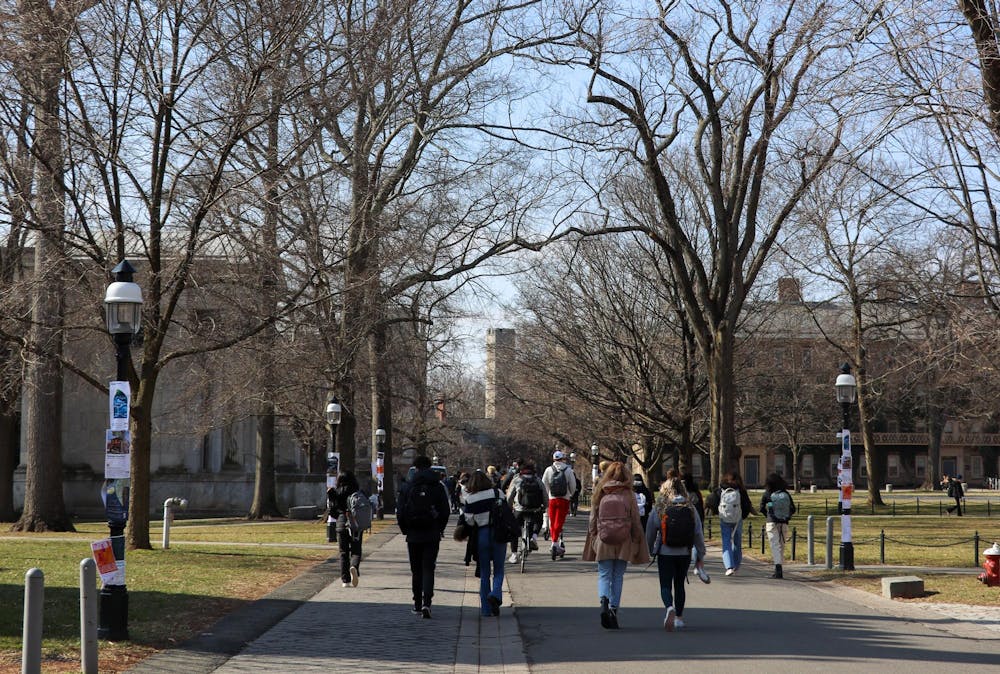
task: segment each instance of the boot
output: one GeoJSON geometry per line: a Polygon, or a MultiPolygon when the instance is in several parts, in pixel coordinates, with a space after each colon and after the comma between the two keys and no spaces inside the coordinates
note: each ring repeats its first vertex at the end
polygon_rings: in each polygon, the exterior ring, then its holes
{"type": "Polygon", "coordinates": [[[610,625],[610,629],[619,629],[617,614],[617,608],[610,608],[609,611],[610,620],[609,621],[610,625]]]}
{"type": "Polygon", "coordinates": [[[771,577],[777,579],[782,579],[783,577],[782,564],[775,564],[775,570],[771,577]]]}
{"type": "Polygon", "coordinates": [[[611,615],[609,607],[609,599],[606,597],[600,597],[601,607],[601,624],[604,629],[612,629],[611,619],[611,615]]]}

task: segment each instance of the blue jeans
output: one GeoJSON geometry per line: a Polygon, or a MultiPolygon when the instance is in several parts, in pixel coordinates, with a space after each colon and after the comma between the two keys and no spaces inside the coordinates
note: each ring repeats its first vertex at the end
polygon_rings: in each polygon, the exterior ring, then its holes
{"type": "Polygon", "coordinates": [[[608,597],[610,607],[615,608],[619,607],[623,585],[624,575],[628,564],[626,560],[609,559],[598,561],[598,591],[599,597],[608,597]]]}
{"type": "Polygon", "coordinates": [[[659,581],[662,601],[666,609],[673,605],[677,617],[682,617],[686,600],[685,583],[691,562],[691,555],[657,555],[659,581]]]}
{"type": "Polygon", "coordinates": [[[734,524],[729,524],[720,521],[720,534],[722,541],[722,557],[725,569],[738,569],[742,561],[742,537],[743,519],[734,524]]]}
{"type": "Polygon", "coordinates": [[[493,542],[492,527],[478,527],[478,555],[480,574],[480,591],[481,615],[490,615],[490,608],[487,598],[491,595],[502,601],[502,591],[504,576],[504,566],[506,551],[506,544],[493,542]]]}

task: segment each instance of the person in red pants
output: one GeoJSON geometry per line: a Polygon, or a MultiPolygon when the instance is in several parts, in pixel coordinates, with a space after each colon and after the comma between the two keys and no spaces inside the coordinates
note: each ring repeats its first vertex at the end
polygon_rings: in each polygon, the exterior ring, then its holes
{"type": "Polygon", "coordinates": [[[566,461],[566,455],[561,451],[556,450],[553,455],[553,463],[545,471],[542,479],[550,498],[548,504],[548,515],[552,546],[551,554],[553,559],[565,555],[565,546],[562,540],[562,531],[570,506],[570,500],[576,489],[576,478],[566,461]]]}

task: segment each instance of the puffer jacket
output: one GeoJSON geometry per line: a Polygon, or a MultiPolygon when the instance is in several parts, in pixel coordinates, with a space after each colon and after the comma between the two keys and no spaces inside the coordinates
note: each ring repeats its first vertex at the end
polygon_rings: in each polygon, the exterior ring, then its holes
{"type": "Polygon", "coordinates": [[[661,520],[668,506],[673,505],[686,505],[694,511],[694,548],[697,552],[696,559],[701,560],[705,559],[706,551],[702,524],[693,505],[686,499],[679,496],[669,503],[661,496],[658,496],[653,510],[648,520],[645,534],[649,551],[653,554],[669,556],[691,555],[691,547],[672,547],[661,544],[661,520]]]}
{"type": "Polygon", "coordinates": [[[634,564],[641,564],[650,562],[650,556],[643,535],[643,531],[636,501],[632,492],[632,484],[628,482],[621,482],[609,481],[603,488],[604,493],[623,490],[627,493],[627,501],[630,505],[630,516],[632,521],[630,538],[626,543],[619,545],[608,544],[602,541],[598,535],[598,520],[601,503],[599,499],[597,505],[591,509],[587,536],[584,547],[583,556],[583,561],[597,561],[613,559],[627,561],[634,564]]]}

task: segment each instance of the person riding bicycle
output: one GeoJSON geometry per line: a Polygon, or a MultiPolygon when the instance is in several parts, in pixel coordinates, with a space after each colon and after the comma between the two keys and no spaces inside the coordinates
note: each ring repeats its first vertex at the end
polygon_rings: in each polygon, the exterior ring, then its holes
{"type": "MultiPolygon", "coordinates": [[[[512,507],[519,526],[523,529],[525,521],[530,522],[530,550],[537,550],[537,536],[542,524],[542,516],[548,506],[549,497],[547,489],[541,479],[536,473],[534,464],[530,462],[522,462],[517,475],[511,481],[507,494],[507,499],[512,507]]],[[[517,562],[519,541],[515,540],[511,545],[510,563],[517,562]]]]}

